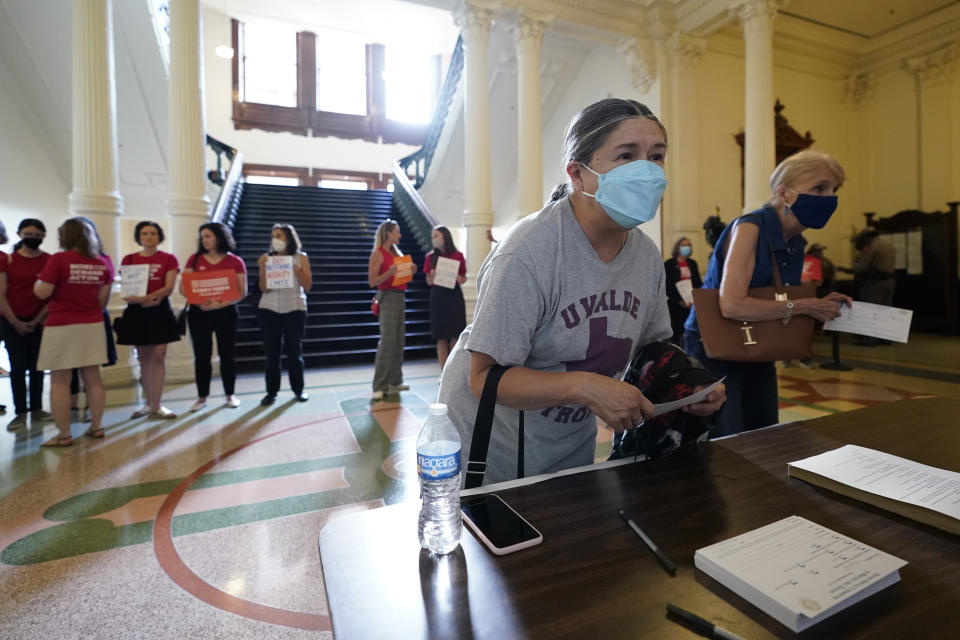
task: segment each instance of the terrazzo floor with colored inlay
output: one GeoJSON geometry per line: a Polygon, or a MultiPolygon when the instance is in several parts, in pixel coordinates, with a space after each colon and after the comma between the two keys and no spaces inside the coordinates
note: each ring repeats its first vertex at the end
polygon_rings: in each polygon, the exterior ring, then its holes
{"type": "MultiPolygon", "coordinates": [[[[371,367],[341,367],[307,372],[308,403],[298,403],[283,392],[274,406],[259,407],[264,385],[259,375],[242,376],[237,383],[243,406],[229,410],[214,396],[206,410],[172,420],[128,419],[133,406],[118,404],[129,392],[109,390],[105,440],[80,437],[87,425],[73,424],[74,447],[42,450],[38,445],[56,431],[51,422],[0,436],[0,638],[331,638],[317,539],[324,524],[343,514],[417,498],[413,449],[416,432],[437,392],[439,369],[434,362],[412,362],[403,367],[410,390],[380,402],[370,401],[371,367]]],[[[871,348],[855,347],[844,339],[841,360],[855,367],[850,371],[821,370],[817,365],[830,359],[830,342],[818,337],[813,366],[779,366],[781,422],[802,420],[920,395],[960,398],[960,339],[913,335],[910,345],[871,348]]],[[[195,397],[192,384],[168,388],[163,402],[175,411],[185,412],[195,397]]],[[[611,431],[597,425],[597,460],[607,458],[611,431]]],[[[11,405],[6,380],[0,377],[0,402],[11,405]]]]}

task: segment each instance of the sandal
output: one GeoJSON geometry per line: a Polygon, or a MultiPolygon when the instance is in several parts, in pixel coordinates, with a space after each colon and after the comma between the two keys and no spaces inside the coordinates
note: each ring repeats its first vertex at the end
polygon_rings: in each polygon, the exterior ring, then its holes
{"type": "Polygon", "coordinates": [[[135,419],[149,415],[151,413],[149,407],[146,405],[142,405],[135,410],[131,415],[131,419],[135,419]]]}
{"type": "Polygon", "coordinates": [[[41,447],[67,447],[72,446],[73,442],[72,436],[68,434],[69,435],[58,435],[42,444],[41,447]]]}
{"type": "Polygon", "coordinates": [[[161,406],[158,410],[150,412],[149,417],[155,419],[173,419],[177,418],[177,414],[165,407],[161,406]]]}
{"type": "Polygon", "coordinates": [[[103,428],[96,428],[90,427],[83,435],[96,439],[104,438],[105,434],[103,428]]]}

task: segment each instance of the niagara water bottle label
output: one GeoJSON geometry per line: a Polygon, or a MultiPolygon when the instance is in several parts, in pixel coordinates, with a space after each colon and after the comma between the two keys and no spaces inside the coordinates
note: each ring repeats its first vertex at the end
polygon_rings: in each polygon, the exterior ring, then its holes
{"type": "Polygon", "coordinates": [[[440,480],[450,478],[456,476],[460,470],[460,449],[447,455],[432,456],[417,452],[418,471],[418,475],[424,479],[433,480],[440,480]]]}

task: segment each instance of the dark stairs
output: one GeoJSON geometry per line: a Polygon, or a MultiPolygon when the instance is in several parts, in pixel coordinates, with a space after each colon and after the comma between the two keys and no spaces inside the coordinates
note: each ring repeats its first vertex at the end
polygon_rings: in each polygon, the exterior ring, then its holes
{"type": "MultiPolygon", "coordinates": [[[[367,266],[377,226],[388,217],[398,221],[403,237],[399,246],[422,269],[424,254],[392,204],[392,193],[380,190],[366,191],[246,184],[233,230],[237,245],[236,253],[245,261],[248,271],[248,290],[253,292],[257,279],[257,259],[268,249],[272,225],[277,222],[293,224],[312,265],[313,287],[308,293],[306,329],[303,345],[305,363],[308,368],[341,364],[373,363],[379,338],[379,323],[369,308],[374,292],[367,284],[367,266]]],[[[435,357],[435,343],[430,338],[429,315],[429,292],[422,274],[418,272],[408,286],[406,297],[406,334],[405,361],[435,357]]],[[[241,303],[236,349],[238,370],[263,371],[264,354],[254,298],[249,297],[241,303]]]]}

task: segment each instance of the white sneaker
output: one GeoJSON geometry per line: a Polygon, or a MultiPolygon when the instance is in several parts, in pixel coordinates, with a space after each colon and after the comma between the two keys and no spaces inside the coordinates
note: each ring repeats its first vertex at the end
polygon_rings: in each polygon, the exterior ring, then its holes
{"type": "Polygon", "coordinates": [[[372,395],[372,400],[377,401],[382,400],[384,396],[384,392],[382,391],[375,391],[372,395]]]}
{"type": "Polygon", "coordinates": [[[241,402],[237,396],[233,395],[228,395],[226,401],[226,406],[229,408],[237,408],[241,406],[241,402]]]}
{"type": "Polygon", "coordinates": [[[196,412],[206,407],[207,403],[206,399],[198,399],[189,409],[190,412],[196,412]]]}

